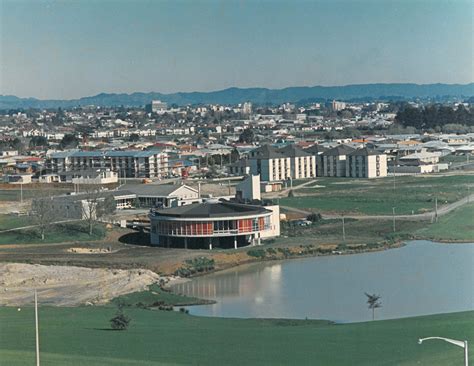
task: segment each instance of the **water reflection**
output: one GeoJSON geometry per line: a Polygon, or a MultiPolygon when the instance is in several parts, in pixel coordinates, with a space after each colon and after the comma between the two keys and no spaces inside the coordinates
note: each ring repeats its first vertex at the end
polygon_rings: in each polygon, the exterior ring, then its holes
{"type": "Polygon", "coordinates": [[[382,295],[382,308],[377,310],[376,317],[380,319],[469,310],[474,309],[474,244],[448,245],[419,241],[402,248],[382,252],[345,256],[307,258],[277,263],[273,262],[251,265],[198,278],[175,286],[172,290],[186,295],[216,300],[217,304],[189,307],[191,314],[211,316],[238,317],[315,318],[342,321],[359,321],[370,320],[371,314],[366,307],[364,291],[382,295]]]}

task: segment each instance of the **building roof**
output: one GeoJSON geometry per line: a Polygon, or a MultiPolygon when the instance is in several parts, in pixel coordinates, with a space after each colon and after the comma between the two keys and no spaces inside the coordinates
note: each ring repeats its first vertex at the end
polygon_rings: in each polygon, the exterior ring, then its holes
{"type": "Polygon", "coordinates": [[[366,148],[361,148],[354,151],[348,154],[350,156],[364,156],[377,155],[381,155],[383,154],[375,150],[364,147],[366,148]]]}
{"type": "Polygon", "coordinates": [[[327,156],[340,156],[347,155],[355,151],[355,149],[349,146],[341,144],[322,153],[322,155],[327,156]]]}
{"type": "Polygon", "coordinates": [[[323,146],[319,144],[315,144],[305,149],[305,151],[311,154],[316,155],[324,152],[328,150],[328,148],[323,146]]]}
{"type": "Polygon", "coordinates": [[[253,158],[273,159],[274,158],[283,158],[285,157],[280,150],[268,144],[265,144],[255,149],[250,152],[250,157],[253,158]]]}
{"type": "Polygon", "coordinates": [[[209,201],[202,203],[197,203],[176,207],[163,209],[154,211],[155,216],[161,216],[181,218],[208,218],[231,217],[235,217],[255,215],[270,213],[273,211],[268,210],[261,206],[242,204],[226,201],[209,201]]]}
{"type": "Polygon", "coordinates": [[[293,144],[289,144],[279,149],[279,151],[287,157],[299,157],[310,156],[312,155],[308,152],[298,147],[293,144]]]}
{"type": "Polygon", "coordinates": [[[95,157],[99,158],[104,157],[132,157],[136,158],[145,157],[149,157],[162,152],[158,150],[144,150],[146,151],[138,150],[123,150],[125,151],[117,150],[106,150],[102,151],[98,150],[94,151],[79,151],[67,151],[56,153],[51,154],[51,158],[81,157],[95,157]]]}
{"type": "Polygon", "coordinates": [[[184,185],[162,184],[125,184],[121,188],[132,192],[138,196],[157,197],[167,197],[172,196],[174,192],[183,187],[185,187],[190,190],[197,192],[197,190],[191,187],[184,185]]]}

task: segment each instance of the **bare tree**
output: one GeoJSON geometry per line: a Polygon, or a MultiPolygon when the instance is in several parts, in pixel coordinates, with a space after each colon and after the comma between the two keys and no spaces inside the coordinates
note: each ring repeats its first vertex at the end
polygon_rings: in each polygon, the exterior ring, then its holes
{"type": "Polygon", "coordinates": [[[97,220],[98,207],[99,203],[102,198],[101,185],[90,185],[84,185],[82,191],[82,200],[81,204],[82,214],[82,218],[87,222],[88,230],[89,235],[92,235],[94,222],[97,220]]]}
{"type": "Polygon", "coordinates": [[[367,295],[367,300],[368,308],[372,310],[372,320],[376,319],[375,318],[375,309],[378,308],[382,307],[381,302],[381,296],[375,294],[371,294],[365,293],[366,297],[367,295]]]}
{"type": "Polygon", "coordinates": [[[85,185],[82,195],[83,195],[82,204],[82,217],[87,222],[89,235],[92,235],[94,223],[101,218],[114,212],[116,207],[114,197],[113,199],[112,193],[108,194],[102,190],[100,185],[85,185]]]}
{"type": "Polygon", "coordinates": [[[55,210],[53,209],[52,204],[53,195],[51,191],[41,190],[38,194],[41,198],[37,198],[32,201],[32,210],[33,220],[39,229],[41,240],[44,240],[46,231],[58,216],[55,210]]]}

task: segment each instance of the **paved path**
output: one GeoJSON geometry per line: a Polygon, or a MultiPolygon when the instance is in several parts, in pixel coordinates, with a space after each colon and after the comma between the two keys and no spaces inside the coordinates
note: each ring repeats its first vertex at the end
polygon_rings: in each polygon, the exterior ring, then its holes
{"type": "MultiPolygon", "coordinates": [[[[474,202],[474,194],[469,195],[471,196],[465,197],[459,200],[450,204],[439,206],[438,211],[438,217],[442,216],[463,205],[470,202],[474,202]]],[[[435,215],[434,211],[424,213],[409,215],[395,215],[395,219],[408,220],[430,220],[434,219],[435,215]]],[[[383,219],[391,219],[394,217],[391,215],[344,215],[345,218],[363,219],[383,219]]],[[[279,206],[286,210],[302,214],[307,215],[312,211],[286,206],[279,206]]],[[[322,214],[323,219],[333,219],[342,218],[342,215],[322,214]]]]}

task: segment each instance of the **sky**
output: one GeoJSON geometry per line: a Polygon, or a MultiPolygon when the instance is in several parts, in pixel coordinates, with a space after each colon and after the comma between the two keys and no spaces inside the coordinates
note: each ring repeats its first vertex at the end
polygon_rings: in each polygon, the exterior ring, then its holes
{"type": "Polygon", "coordinates": [[[338,85],[390,82],[435,83],[468,83],[474,81],[474,31],[473,27],[474,3],[469,0],[289,0],[285,1],[183,0],[158,1],[126,0],[0,0],[0,94],[47,99],[71,99],[103,93],[210,91],[233,87],[257,87],[280,88],[293,86],[338,85]]]}

